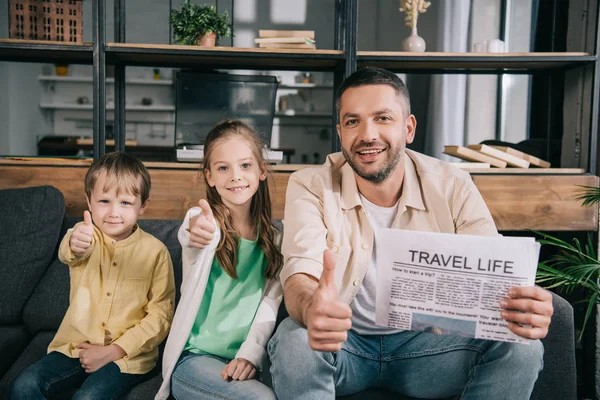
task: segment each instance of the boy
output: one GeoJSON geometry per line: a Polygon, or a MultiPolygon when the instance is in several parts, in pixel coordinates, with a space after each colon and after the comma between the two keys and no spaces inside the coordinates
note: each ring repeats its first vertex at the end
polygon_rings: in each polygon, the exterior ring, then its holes
{"type": "Polygon", "coordinates": [[[85,190],[89,211],[84,211],[84,220],[68,231],[60,244],[59,259],[70,266],[70,305],[58,330],[48,349],[48,354],[22,372],[9,388],[8,399],[29,399],[50,397],[79,388],[74,398],[114,399],[124,395],[134,386],[145,379],[145,375],[154,368],[158,355],[158,345],[166,338],[173,317],[175,293],[173,268],[169,252],[162,242],[139,228],[137,221],[147,207],[151,184],[148,172],[140,160],[123,153],[110,153],[97,160],[88,171],[85,178],[85,190]]]}

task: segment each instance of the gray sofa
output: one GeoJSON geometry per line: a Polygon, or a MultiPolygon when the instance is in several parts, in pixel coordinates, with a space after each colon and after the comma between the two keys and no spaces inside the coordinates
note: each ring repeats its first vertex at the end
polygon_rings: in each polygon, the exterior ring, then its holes
{"type": "MultiPolygon", "coordinates": [[[[4,394],[11,381],[26,367],[42,357],[60,323],[68,305],[69,287],[68,267],[57,260],[57,247],[64,233],[79,220],[65,216],[65,203],[62,194],[52,186],[0,190],[0,399],[4,398],[4,394]]],[[[573,318],[572,307],[560,297],[554,296],[555,313],[549,335],[543,342],[545,347],[544,361],[545,367],[536,384],[533,399],[567,400],[576,398],[576,381],[573,318]]],[[[178,290],[181,282],[181,250],[177,240],[177,231],[181,222],[177,220],[141,220],[140,227],[165,242],[170,252],[175,269],[176,286],[178,290]]],[[[152,399],[161,383],[160,370],[156,368],[151,379],[139,385],[128,394],[127,399],[152,399]]],[[[345,397],[353,400],[374,398],[383,399],[399,399],[378,389],[345,397]]],[[[280,317],[284,317],[283,308],[280,317]]]]}

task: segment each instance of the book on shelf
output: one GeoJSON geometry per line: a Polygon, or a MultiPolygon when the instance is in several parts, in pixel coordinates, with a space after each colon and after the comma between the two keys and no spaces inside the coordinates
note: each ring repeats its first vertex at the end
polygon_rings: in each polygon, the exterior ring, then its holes
{"type": "Polygon", "coordinates": [[[261,48],[274,49],[316,49],[316,45],[314,44],[306,44],[286,43],[262,43],[258,46],[261,48]]]}
{"type": "Polygon", "coordinates": [[[259,32],[259,38],[267,38],[290,37],[303,37],[311,39],[315,39],[315,33],[311,30],[264,30],[260,29],[259,32]]]}
{"type": "Polygon", "coordinates": [[[258,38],[254,40],[256,44],[271,43],[288,43],[309,44],[315,44],[315,41],[312,39],[304,37],[277,37],[275,38],[258,38]]]}
{"type": "Polygon", "coordinates": [[[507,162],[484,154],[472,149],[462,146],[444,146],[444,153],[464,160],[485,163],[487,163],[494,167],[505,168],[507,164],[507,162]]]}
{"type": "Polygon", "coordinates": [[[531,165],[542,168],[549,168],[552,166],[549,162],[539,158],[507,146],[498,146],[493,145],[489,146],[501,151],[506,153],[523,159],[529,162],[531,165]]]}
{"type": "Polygon", "coordinates": [[[522,168],[529,168],[530,162],[523,159],[507,153],[487,145],[481,144],[471,144],[467,146],[468,148],[489,156],[506,162],[508,166],[522,168]]]}

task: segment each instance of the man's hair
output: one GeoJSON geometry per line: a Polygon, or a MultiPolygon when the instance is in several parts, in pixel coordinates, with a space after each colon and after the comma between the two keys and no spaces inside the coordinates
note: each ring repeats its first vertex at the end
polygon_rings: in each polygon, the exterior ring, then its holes
{"type": "Polygon", "coordinates": [[[373,67],[366,67],[358,70],[349,76],[343,81],[338,90],[336,96],[336,111],[338,116],[341,108],[341,98],[344,92],[348,89],[366,85],[386,85],[391,87],[395,90],[397,95],[401,96],[404,104],[404,110],[406,116],[410,115],[410,98],[408,90],[404,82],[395,74],[385,69],[373,67]]]}
{"type": "Polygon", "coordinates": [[[99,177],[102,173],[106,173],[106,187],[102,190],[107,191],[113,185],[117,187],[117,193],[121,190],[125,190],[136,196],[140,194],[142,203],[143,204],[148,200],[151,188],[151,180],[148,171],[141,161],[134,157],[128,154],[120,152],[113,152],[104,155],[94,162],[87,172],[85,178],[85,191],[89,200],[91,198],[91,194],[99,177]]]}

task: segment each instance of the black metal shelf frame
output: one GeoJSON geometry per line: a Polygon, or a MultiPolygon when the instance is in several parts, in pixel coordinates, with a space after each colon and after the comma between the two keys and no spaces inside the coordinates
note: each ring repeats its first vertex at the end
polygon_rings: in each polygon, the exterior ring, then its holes
{"type": "MultiPolygon", "coordinates": [[[[566,84],[561,77],[571,71],[584,71],[579,79],[585,99],[579,107],[581,129],[576,130],[571,146],[581,167],[593,174],[597,173],[598,130],[600,122],[600,31],[599,27],[600,7],[590,9],[587,31],[579,35],[585,37],[585,50],[591,55],[567,55],[563,54],[490,56],[476,54],[460,55],[450,54],[446,55],[428,54],[421,55],[379,54],[375,52],[357,52],[358,0],[335,0],[335,49],[343,53],[277,53],[237,50],[231,52],[161,47],[126,46],[125,29],[125,0],[114,0],[114,32],[115,44],[106,43],[106,0],[93,0],[93,44],[78,45],[8,41],[0,42],[0,61],[93,64],[93,119],[94,157],[98,158],[105,153],[106,89],[106,65],[115,66],[115,149],[121,151],[125,150],[125,66],[156,66],[270,70],[331,71],[334,75],[334,94],[343,79],[358,68],[368,65],[383,67],[398,73],[437,74],[525,74],[547,76],[552,85],[566,84]]],[[[332,134],[331,151],[340,151],[337,135],[332,134]]],[[[332,121],[332,133],[336,130],[337,116],[335,112],[332,121]]],[[[335,94],[332,100],[335,110],[335,94]]]]}

